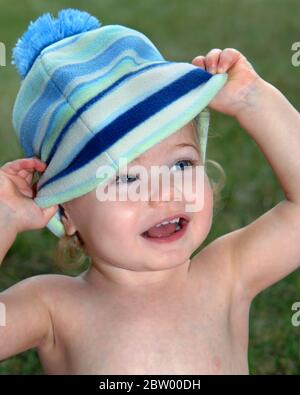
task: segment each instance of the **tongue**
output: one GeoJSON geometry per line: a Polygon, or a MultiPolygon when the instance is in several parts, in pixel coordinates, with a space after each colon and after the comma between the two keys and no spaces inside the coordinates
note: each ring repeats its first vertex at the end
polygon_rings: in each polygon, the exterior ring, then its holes
{"type": "Polygon", "coordinates": [[[155,227],[155,226],[151,228],[147,231],[147,235],[150,237],[158,238],[159,237],[167,237],[174,233],[176,229],[176,224],[174,224],[170,223],[166,225],[162,225],[159,227],[155,227]]]}

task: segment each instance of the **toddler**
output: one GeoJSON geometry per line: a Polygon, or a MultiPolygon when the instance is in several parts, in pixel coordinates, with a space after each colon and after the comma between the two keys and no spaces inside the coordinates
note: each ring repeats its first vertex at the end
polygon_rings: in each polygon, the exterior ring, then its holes
{"type": "Polygon", "coordinates": [[[67,9],[61,11],[56,19],[45,13],[33,23],[17,43],[12,56],[23,81],[13,109],[13,124],[26,157],[6,163],[0,169],[0,226],[1,232],[0,263],[20,232],[46,227],[58,237],[73,235],[90,258],[89,269],[75,277],[63,275],[37,275],[17,283],[0,294],[0,302],[5,306],[6,322],[0,328],[0,361],[31,348],[36,348],[46,374],[247,374],[248,318],[251,302],[257,294],[298,268],[300,260],[300,142],[300,115],[280,91],[259,76],[245,57],[236,48],[213,49],[205,56],[198,56],[190,63],[166,61],[155,46],[144,34],[121,25],[102,26],[96,18],[82,11],[67,9]],[[212,187],[204,169],[208,119],[207,107],[233,117],[256,142],[274,171],[285,194],[285,199],[253,222],[214,240],[191,259],[192,254],[205,240],[211,228],[214,196],[212,187]],[[155,187],[148,177],[155,165],[169,169],[171,181],[168,185],[159,177],[155,187]],[[199,185],[199,194],[185,193],[181,199],[176,199],[176,193],[199,185]],[[140,188],[145,199],[114,199],[110,197],[138,194],[140,188]],[[174,178],[177,174],[186,176],[183,189],[174,178]],[[36,185],[32,184],[34,171],[41,175],[36,185]]]}

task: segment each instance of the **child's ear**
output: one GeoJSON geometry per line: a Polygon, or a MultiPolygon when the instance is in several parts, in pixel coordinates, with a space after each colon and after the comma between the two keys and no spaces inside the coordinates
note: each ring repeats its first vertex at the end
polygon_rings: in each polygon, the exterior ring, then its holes
{"type": "Polygon", "coordinates": [[[58,204],[59,208],[60,217],[65,229],[65,233],[68,235],[73,235],[76,231],[77,230],[72,220],[65,207],[64,208],[62,204],[58,204]]]}

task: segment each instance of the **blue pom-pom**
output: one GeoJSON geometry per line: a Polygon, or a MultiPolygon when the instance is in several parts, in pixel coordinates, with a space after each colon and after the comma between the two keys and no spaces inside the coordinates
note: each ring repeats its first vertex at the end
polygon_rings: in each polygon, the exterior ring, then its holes
{"type": "Polygon", "coordinates": [[[16,67],[22,79],[24,79],[37,57],[44,48],[58,41],[70,36],[87,31],[93,30],[101,26],[101,22],[96,18],[88,13],[87,12],[69,8],[60,11],[56,19],[49,13],[45,13],[36,20],[30,23],[26,32],[18,40],[12,52],[12,62],[16,67]]]}

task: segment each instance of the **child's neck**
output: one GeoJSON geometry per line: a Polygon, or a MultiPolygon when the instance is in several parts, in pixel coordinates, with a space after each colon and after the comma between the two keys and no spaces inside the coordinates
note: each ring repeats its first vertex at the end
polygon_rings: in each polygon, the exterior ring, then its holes
{"type": "Polygon", "coordinates": [[[146,285],[148,290],[157,289],[164,287],[169,284],[178,285],[186,280],[190,265],[191,259],[188,259],[180,265],[163,270],[155,270],[141,271],[125,269],[121,267],[116,267],[102,261],[91,259],[91,265],[87,271],[82,274],[83,278],[95,285],[115,285],[125,289],[136,291],[140,289],[145,289],[146,285]]]}

